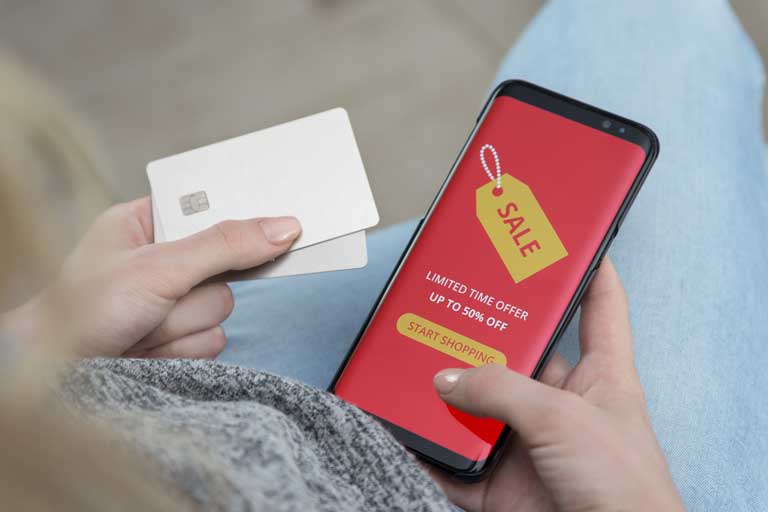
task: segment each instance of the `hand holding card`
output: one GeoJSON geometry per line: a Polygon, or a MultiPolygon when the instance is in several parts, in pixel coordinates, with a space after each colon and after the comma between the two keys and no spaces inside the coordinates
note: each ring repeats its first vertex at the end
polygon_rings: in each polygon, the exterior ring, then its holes
{"type": "Polygon", "coordinates": [[[343,109],[338,108],[152,162],[147,167],[153,198],[153,214],[156,242],[182,238],[224,220],[287,215],[296,216],[302,225],[303,232],[293,245],[289,254],[268,265],[239,275],[240,280],[361,267],[367,263],[364,230],[378,224],[378,214],[347,114],[343,109]]]}

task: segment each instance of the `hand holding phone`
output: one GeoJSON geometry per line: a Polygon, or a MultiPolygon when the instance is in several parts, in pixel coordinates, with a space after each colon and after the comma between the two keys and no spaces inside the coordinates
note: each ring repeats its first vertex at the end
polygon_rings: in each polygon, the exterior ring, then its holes
{"type": "Polygon", "coordinates": [[[647,127],[519,80],[503,83],[493,92],[473,131],[365,325],[356,344],[332,386],[335,393],[379,418],[406,446],[431,463],[464,480],[482,479],[499,454],[510,429],[502,421],[470,414],[446,405],[437,397],[431,384],[433,374],[450,367],[472,368],[495,362],[527,377],[538,378],[572,316],[658,153],[658,140],[647,127]]]}
{"type": "Polygon", "coordinates": [[[491,417],[508,424],[517,435],[505,449],[491,479],[469,485],[457,481],[438,469],[431,472],[451,500],[466,510],[548,510],[554,501],[557,510],[684,510],[650,423],[641,387],[634,365],[631,334],[624,291],[611,262],[606,257],[585,295],[580,320],[581,359],[573,370],[558,353],[550,359],[538,382],[498,365],[489,365],[477,368],[444,370],[435,377],[435,387],[446,404],[478,417],[491,417]]]}

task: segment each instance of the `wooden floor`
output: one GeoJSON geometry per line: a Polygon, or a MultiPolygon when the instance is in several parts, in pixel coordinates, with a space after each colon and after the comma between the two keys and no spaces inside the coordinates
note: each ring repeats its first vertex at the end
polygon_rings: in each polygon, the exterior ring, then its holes
{"type": "MultiPolygon", "coordinates": [[[[384,225],[420,214],[428,205],[472,125],[499,60],[540,5],[540,0],[433,0],[411,1],[296,0],[204,2],[185,0],[134,0],[130,2],[111,0],[0,0],[0,45],[10,48],[55,84],[96,129],[114,164],[108,176],[120,198],[134,197],[148,192],[144,170],[147,161],[336,106],[349,110],[384,225]]],[[[764,50],[768,47],[768,5],[741,0],[736,7],[764,50]]]]}

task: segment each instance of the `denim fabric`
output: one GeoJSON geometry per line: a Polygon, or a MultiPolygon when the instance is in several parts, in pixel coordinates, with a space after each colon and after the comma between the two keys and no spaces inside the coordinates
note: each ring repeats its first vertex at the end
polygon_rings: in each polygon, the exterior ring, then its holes
{"type": "MultiPolygon", "coordinates": [[[[497,79],[523,78],[652,126],[661,140],[661,155],[609,252],[627,288],[635,339],[636,359],[656,431],[686,505],[692,510],[768,510],[768,358],[764,345],[768,340],[768,178],[761,115],[764,73],[757,53],[726,2],[710,0],[694,2],[651,1],[641,2],[564,1],[547,4],[531,23],[499,68],[497,79]]],[[[369,238],[370,263],[367,268],[351,271],[233,284],[237,307],[225,327],[230,342],[220,359],[295,377],[318,386],[327,386],[396,262],[416,223],[411,222],[378,231],[369,238]]],[[[578,357],[575,320],[559,348],[571,362],[578,357]]]]}

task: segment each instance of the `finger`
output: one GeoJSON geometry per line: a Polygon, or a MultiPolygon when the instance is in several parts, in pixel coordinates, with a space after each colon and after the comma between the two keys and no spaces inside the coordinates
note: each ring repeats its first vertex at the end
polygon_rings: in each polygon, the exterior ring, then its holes
{"type": "Polygon", "coordinates": [[[241,270],[254,267],[271,260],[285,252],[302,231],[299,223],[294,217],[275,217],[233,221],[225,221],[196,234],[176,241],[158,244],[152,247],[155,264],[160,265],[165,277],[172,288],[172,294],[182,295],[195,285],[211,277],[230,270],[241,270]]]}
{"type": "Polygon", "coordinates": [[[193,288],[190,292],[178,300],[162,323],[134,347],[132,351],[147,350],[194,333],[200,332],[219,325],[231,314],[234,304],[234,299],[230,288],[225,283],[212,283],[193,288]]]}
{"type": "Polygon", "coordinates": [[[549,427],[559,419],[564,412],[569,410],[571,400],[577,400],[576,395],[559,390],[529,378],[500,365],[492,364],[465,370],[450,369],[439,372],[434,379],[434,385],[440,397],[448,404],[475,416],[494,418],[511,426],[524,440],[528,441],[544,429],[549,427]]]}
{"type": "Polygon", "coordinates": [[[570,364],[556,351],[551,357],[540,376],[540,381],[548,385],[555,387],[561,387],[571,370],[570,364]]]}
{"type": "Polygon", "coordinates": [[[139,223],[145,236],[145,240],[154,240],[154,232],[152,212],[152,204],[150,196],[145,196],[129,202],[126,205],[132,212],[139,223]]]}
{"type": "Polygon", "coordinates": [[[127,202],[113,205],[100,215],[85,235],[84,239],[97,255],[116,250],[134,249],[145,245],[153,240],[153,228],[150,197],[147,196],[127,202]]]}
{"type": "Polygon", "coordinates": [[[487,486],[487,481],[471,485],[459,481],[437,468],[426,463],[421,463],[423,468],[427,471],[451,502],[465,510],[482,510],[483,497],[487,486]]]}
{"type": "Polygon", "coordinates": [[[216,326],[207,330],[192,334],[146,351],[141,357],[150,358],[178,358],[211,359],[216,357],[223,349],[226,343],[226,338],[223,330],[220,326],[216,326]]]}
{"type": "Polygon", "coordinates": [[[582,301],[580,324],[580,345],[582,358],[595,356],[605,358],[609,366],[622,369],[633,368],[632,335],[629,321],[626,296],[618,275],[610,259],[606,257],[599,268],[582,301]]]}

